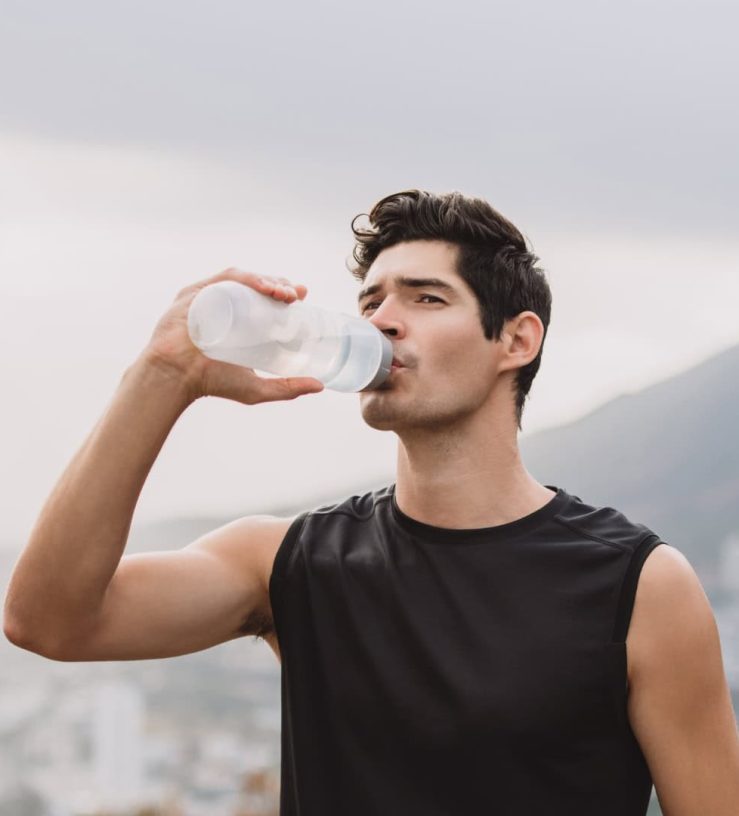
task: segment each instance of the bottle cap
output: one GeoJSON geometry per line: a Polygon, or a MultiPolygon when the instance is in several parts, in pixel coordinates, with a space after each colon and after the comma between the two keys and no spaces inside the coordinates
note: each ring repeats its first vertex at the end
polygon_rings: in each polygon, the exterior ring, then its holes
{"type": "Polygon", "coordinates": [[[376,388],[384,382],[388,377],[391,371],[393,355],[393,347],[391,342],[385,335],[380,332],[381,348],[381,359],[376,373],[368,385],[361,389],[362,391],[369,390],[376,388]]]}

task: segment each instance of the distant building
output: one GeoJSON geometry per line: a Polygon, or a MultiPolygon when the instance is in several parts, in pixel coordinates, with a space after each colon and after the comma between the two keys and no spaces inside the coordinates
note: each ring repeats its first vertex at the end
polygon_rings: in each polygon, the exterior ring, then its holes
{"type": "Polygon", "coordinates": [[[720,547],[720,565],[719,569],[721,588],[726,592],[736,596],[739,601],[739,533],[732,533],[724,539],[720,547]]]}
{"type": "Polygon", "coordinates": [[[95,692],[92,709],[92,745],[93,783],[97,807],[116,813],[125,812],[141,804],[144,796],[144,703],[142,693],[133,685],[124,681],[109,681],[100,685],[95,692]]]}

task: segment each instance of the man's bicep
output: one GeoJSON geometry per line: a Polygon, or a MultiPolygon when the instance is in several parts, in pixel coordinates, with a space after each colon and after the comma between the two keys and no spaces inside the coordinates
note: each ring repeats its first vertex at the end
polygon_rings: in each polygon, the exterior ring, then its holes
{"type": "Polygon", "coordinates": [[[281,520],[263,516],[250,516],[232,522],[206,534],[182,549],[168,552],[149,552],[124,556],[109,585],[99,617],[91,631],[82,634],[72,643],[65,643],[57,659],[78,661],[150,659],[169,657],[200,651],[240,636],[260,633],[265,621],[264,610],[268,608],[264,575],[264,558],[272,539],[278,534],[281,520]]]}

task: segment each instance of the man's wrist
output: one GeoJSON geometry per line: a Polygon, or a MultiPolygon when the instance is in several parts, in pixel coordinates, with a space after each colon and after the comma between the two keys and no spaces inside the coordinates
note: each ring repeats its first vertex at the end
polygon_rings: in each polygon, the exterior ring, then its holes
{"type": "Polygon", "coordinates": [[[125,372],[123,377],[124,381],[134,381],[139,385],[146,388],[163,391],[167,398],[175,400],[183,411],[200,396],[190,379],[172,364],[162,359],[146,348],[125,372]]]}

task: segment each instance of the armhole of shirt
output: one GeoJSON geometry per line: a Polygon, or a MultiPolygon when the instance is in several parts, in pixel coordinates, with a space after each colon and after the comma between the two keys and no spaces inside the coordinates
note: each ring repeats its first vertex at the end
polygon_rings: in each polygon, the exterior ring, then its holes
{"type": "Polygon", "coordinates": [[[631,619],[639,577],[644,563],[647,557],[656,546],[665,543],[655,534],[651,534],[642,540],[636,548],[633,553],[622,584],[617,609],[613,636],[612,640],[616,643],[625,643],[631,619]]]}
{"type": "Polygon", "coordinates": [[[295,551],[295,545],[298,539],[304,523],[311,511],[307,510],[297,515],[288,528],[275,554],[272,570],[269,581],[269,594],[273,620],[278,637],[281,643],[282,630],[280,622],[282,607],[282,589],[290,560],[295,551]]]}

